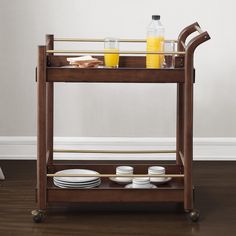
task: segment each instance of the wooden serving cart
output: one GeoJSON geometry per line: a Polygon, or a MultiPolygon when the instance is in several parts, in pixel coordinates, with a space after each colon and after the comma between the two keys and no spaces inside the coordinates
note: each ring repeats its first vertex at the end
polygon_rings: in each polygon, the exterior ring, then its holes
{"type": "MultiPolygon", "coordinates": [[[[66,58],[73,53],[78,55],[89,54],[97,54],[99,59],[106,52],[102,51],[84,51],[54,50],[54,42],[103,42],[105,39],[68,39],[56,38],[52,35],[46,35],[46,45],[38,47],[37,84],[37,185],[37,210],[32,211],[34,222],[40,222],[44,219],[47,208],[50,203],[72,202],[87,203],[103,203],[107,202],[116,203],[143,202],[141,203],[168,202],[180,202],[184,203],[184,210],[188,212],[192,221],[197,221],[199,217],[199,212],[193,208],[193,195],[192,172],[193,150],[193,87],[195,76],[193,64],[194,52],[198,45],[210,39],[209,33],[202,31],[198,23],[195,23],[183,29],[176,41],[178,50],[173,53],[167,53],[175,55],[175,69],[145,69],[145,62],[146,54],[150,52],[136,51],[127,51],[119,52],[120,56],[119,68],[114,69],[106,68],[69,68],[66,58]],[[94,150],[54,150],[53,145],[53,127],[54,83],[61,83],[59,82],[114,83],[173,83],[177,84],[177,120],[176,143],[176,150],[152,150],[148,151],[140,150],[136,151],[94,150]],[[70,161],[58,162],[53,159],[54,152],[103,153],[176,153],[176,164],[172,165],[163,165],[166,169],[165,177],[172,177],[171,181],[155,189],[128,189],[110,181],[108,177],[115,176],[115,171],[117,166],[124,163],[121,161],[70,161]],[[52,180],[54,176],[93,176],[91,175],[63,175],[55,174],[57,171],[72,168],[84,168],[98,171],[103,183],[98,187],[89,189],[60,188],[55,186],[52,180]],[[186,38],[194,32],[200,33],[193,38],[186,44],[186,38]]],[[[133,166],[135,171],[133,176],[151,176],[146,174],[149,166],[155,165],[155,161],[147,161],[143,160],[142,162],[134,161],[128,163],[133,166]]],[[[121,38],[120,42],[137,43],[141,42],[145,43],[145,40],[122,40],[121,38]]],[[[163,54],[163,52],[151,52],[153,54],[163,54]]]]}

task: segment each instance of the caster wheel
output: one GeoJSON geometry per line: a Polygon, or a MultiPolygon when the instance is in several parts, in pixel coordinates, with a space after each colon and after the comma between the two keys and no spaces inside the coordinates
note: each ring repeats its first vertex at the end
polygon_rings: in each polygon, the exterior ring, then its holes
{"type": "Polygon", "coordinates": [[[44,221],[46,215],[45,211],[41,210],[34,210],[33,212],[32,210],[33,220],[35,223],[40,223],[44,221]]]}
{"type": "Polygon", "coordinates": [[[198,210],[194,209],[195,210],[190,211],[189,216],[192,221],[193,222],[197,222],[199,220],[200,216],[200,212],[198,210]]]}

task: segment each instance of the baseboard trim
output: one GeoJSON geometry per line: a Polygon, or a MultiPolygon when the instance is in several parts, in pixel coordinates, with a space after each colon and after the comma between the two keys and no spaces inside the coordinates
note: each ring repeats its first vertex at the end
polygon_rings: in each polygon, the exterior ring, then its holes
{"type": "MultiPolygon", "coordinates": [[[[140,138],[118,137],[56,137],[54,140],[54,146],[58,149],[98,149],[121,150],[136,150],[171,149],[175,149],[175,138],[158,138],[148,137],[140,138]]],[[[221,138],[194,138],[194,160],[201,160],[232,161],[236,161],[236,138],[225,137],[221,138]]],[[[0,136],[0,160],[6,159],[7,160],[36,160],[36,137],[28,136],[0,136]]],[[[84,160],[85,159],[94,160],[101,159],[112,160],[116,159],[125,160],[135,160],[174,160],[175,158],[174,154],[128,154],[75,154],[55,153],[55,159],[67,159],[71,160],[76,159],[84,160]]]]}

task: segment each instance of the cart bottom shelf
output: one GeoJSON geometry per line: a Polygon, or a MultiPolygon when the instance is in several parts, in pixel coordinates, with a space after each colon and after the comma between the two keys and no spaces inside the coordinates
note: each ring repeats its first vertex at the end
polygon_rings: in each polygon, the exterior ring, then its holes
{"type": "MultiPolygon", "coordinates": [[[[174,178],[169,182],[161,185],[157,185],[157,188],[149,189],[130,189],[109,180],[109,178],[102,178],[102,182],[100,186],[95,188],[88,189],[70,188],[60,188],[54,185],[52,178],[48,178],[47,185],[47,203],[58,203],[62,202],[67,203],[120,203],[124,202],[131,203],[139,203],[172,202],[184,202],[184,178],[174,178]]],[[[72,168],[82,168],[95,170],[101,173],[115,173],[116,166],[121,165],[120,161],[119,163],[113,162],[105,164],[101,162],[100,163],[92,164],[88,162],[82,162],[74,164],[64,163],[54,163],[54,166],[49,167],[51,174],[63,169],[72,168]]],[[[137,173],[147,173],[148,167],[155,163],[131,163],[137,173]]],[[[166,169],[166,173],[172,173],[176,174],[183,173],[182,167],[175,165],[168,165],[164,164],[166,169]]],[[[128,164],[127,162],[121,164],[128,164]]]]}
{"type": "Polygon", "coordinates": [[[65,189],[56,187],[50,180],[48,181],[47,194],[47,202],[72,202],[91,203],[120,202],[184,202],[184,194],[183,181],[178,179],[173,179],[168,183],[161,185],[154,189],[128,189],[115,183],[112,183],[108,178],[104,178],[101,185],[97,188],[85,189],[79,189],[69,188],[65,189]]]}
{"type": "Polygon", "coordinates": [[[184,202],[184,194],[182,189],[154,189],[156,190],[150,189],[131,189],[127,190],[121,189],[89,189],[84,190],[66,189],[60,190],[62,189],[51,189],[49,188],[47,192],[47,199],[48,203],[59,202],[66,202],[95,203],[101,203],[110,202],[114,203],[119,202],[184,202]]]}

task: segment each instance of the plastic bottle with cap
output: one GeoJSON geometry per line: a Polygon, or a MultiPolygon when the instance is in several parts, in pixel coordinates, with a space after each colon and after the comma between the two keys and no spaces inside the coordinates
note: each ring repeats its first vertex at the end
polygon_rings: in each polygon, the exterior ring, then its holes
{"type": "MultiPolygon", "coordinates": [[[[157,52],[162,51],[161,45],[163,45],[164,39],[164,28],[160,20],[160,15],[152,15],[152,20],[148,26],[147,31],[147,49],[146,47],[147,52],[157,52]]],[[[153,54],[147,54],[146,57],[146,68],[161,68],[163,60],[163,55],[153,54]]]]}

